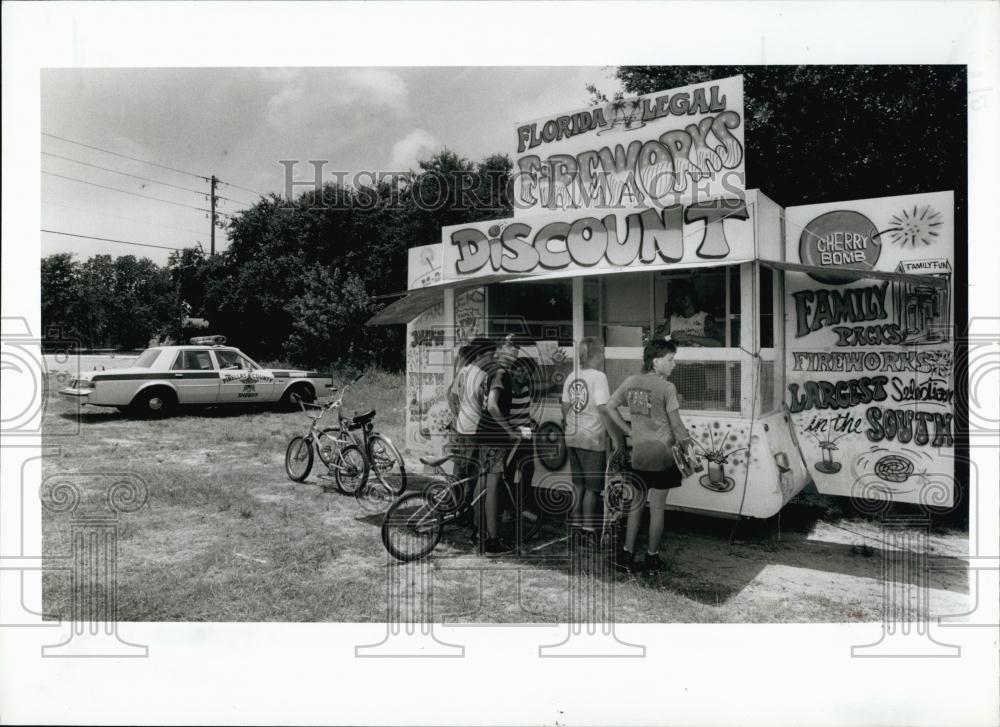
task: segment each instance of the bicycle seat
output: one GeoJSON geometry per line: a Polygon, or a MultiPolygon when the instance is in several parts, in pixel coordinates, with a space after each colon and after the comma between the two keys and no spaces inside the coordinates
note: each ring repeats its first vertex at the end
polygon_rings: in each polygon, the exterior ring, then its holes
{"type": "Polygon", "coordinates": [[[355,413],[352,419],[350,425],[351,428],[357,428],[362,427],[374,419],[376,412],[375,410],[370,410],[360,414],[355,413]]]}
{"type": "Polygon", "coordinates": [[[421,457],[419,461],[423,464],[430,467],[438,467],[451,459],[452,455],[449,454],[437,457],[431,457],[429,456],[421,457]]]}

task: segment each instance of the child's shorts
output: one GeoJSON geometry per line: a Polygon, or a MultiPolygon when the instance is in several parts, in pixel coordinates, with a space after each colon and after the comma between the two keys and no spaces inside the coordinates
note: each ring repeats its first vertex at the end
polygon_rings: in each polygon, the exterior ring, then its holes
{"type": "Polygon", "coordinates": [[[568,456],[571,467],[572,480],[574,485],[594,492],[601,492],[604,487],[606,461],[605,452],[568,447],[568,456]]]}
{"type": "Polygon", "coordinates": [[[492,443],[488,442],[482,443],[480,447],[480,471],[484,474],[499,474],[503,473],[507,465],[507,459],[511,451],[511,443],[500,443],[494,438],[492,443]]]}
{"type": "Polygon", "coordinates": [[[680,472],[676,466],[672,464],[667,470],[653,471],[647,471],[633,470],[633,474],[638,477],[648,490],[664,490],[676,488],[682,486],[682,477],[680,472]]]}

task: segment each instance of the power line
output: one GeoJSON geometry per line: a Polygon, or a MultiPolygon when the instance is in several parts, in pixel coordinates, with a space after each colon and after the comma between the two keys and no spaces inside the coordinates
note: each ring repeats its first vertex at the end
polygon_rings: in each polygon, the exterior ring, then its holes
{"type": "MultiPolygon", "coordinates": [[[[92,182],[74,177],[54,173],[44,170],[40,173],[52,176],[122,193],[177,206],[194,209],[208,214],[212,214],[211,210],[187,204],[148,195],[145,195],[134,192],[92,182]]],[[[231,217],[229,213],[215,212],[215,214],[231,217]]]]}
{"type": "MultiPolygon", "coordinates": [[[[158,167],[186,175],[193,176],[206,182],[210,181],[210,175],[205,175],[164,165],[146,160],[141,159],[77,141],[46,132],[41,132],[42,136],[46,136],[80,146],[134,161],[145,164],[158,167]]],[[[221,183],[231,187],[256,194],[262,197],[266,196],[264,193],[232,183],[217,180],[221,183]]],[[[240,202],[240,200],[229,200],[231,201],[240,202]]],[[[243,202],[246,204],[255,204],[248,202],[243,202]]]]}
{"type": "Polygon", "coordinates": [[[82,165],[146,181],[205,196],[207,197],[208,193],[203,191],[177,185],[141,176],[128,173],[114,169],[93,164],[79,160],[42,151],[41,154],[73,162],[82,165]]]}
{"type": "Polygon", "coordinates": [[[205,181],[210,181],[208,176],[189,171],[179,169],[158,163],[140,159],[70,139],[45,132],[41,132],[42,135],[61,140],[70,143],[141,163],[166,169],[171,171],[196,177],[205,181]]]}
{"type": "Polygon", "coordinates": [[[59,231],[44,229],[39,231],[46,233],[95,240],[114,243],[130,245],[151,248],[171,250],[183,250],[189,248],[182,248],[157,245],[105,238],[59,231]]]}
{"type": "Polygon", "coordinates": [[[219,180],[222,184],[245,191],[252,192],[250,193],[256,194],[261,197],[265,197],[265,194],[256,190],[251,189],[237,185],[232,183],[226,182],[219,180]]]}
{"type": "MultiPolygon", "coordinates": [[[[181,186],[125,172],[119,170],[90,163],[68,157],[42,151],[41,154],[52,157],[69,161],[78,164],[149,182],[200,195],[208,198],[209,192],[204,191],[181,186]]],[[[252,205],[252,203],[217,195],[217,198],[240,204],[252,205]]]]}
{"type": "Polygon", "coordinates": [[[57,206],[96,215],[111,217],[137,223],[185,232],[197,234],[201,234],[202,231],[150,222],[136,218],[125,216],[83,208],[42,200],[43,205],[57,206]]]}

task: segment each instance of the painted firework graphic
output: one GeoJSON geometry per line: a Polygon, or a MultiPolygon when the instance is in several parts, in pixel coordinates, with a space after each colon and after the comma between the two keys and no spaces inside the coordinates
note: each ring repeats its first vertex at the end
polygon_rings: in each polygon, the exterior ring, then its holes
{"type": "Polygon", "coordinates": [[[917,248],[918,243],[924,246],[929,246],[936,242],[940,234],[940,228],[944,225],[941,213],[936,211],[928,204],[921,207],[914,205],[912,211],[904,208],[900,213],[893,215],[890,221],[891,226],[880,234],[888,234],[890,243],[904,247],[917,248]]]}

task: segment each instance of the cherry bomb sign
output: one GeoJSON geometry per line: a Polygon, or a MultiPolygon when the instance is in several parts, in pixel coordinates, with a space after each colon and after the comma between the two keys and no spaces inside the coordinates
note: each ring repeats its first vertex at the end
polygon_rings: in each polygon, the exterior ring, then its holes
{"type": "Polygon", "coordinates": [[[811,274],[786,272],[786,400],[799,446],[820,493],[950,506],[953,496],[954,398],[952,316],[954,233],[953,194],[946,192],[786,208],[786,260],[823,268],[811,274]],[[903,281],[844,277],[849,270],[872,270],[926,277],[927,284],[913,278],[903,281]]]}
{"type": "Polygon", "coordinates": [[[629,98],[616,99],[607,103],[517,124],[512,131],[515,218],[558,209],[588,209],[597,211],[667,207],[712,198],[741,196],[745,188],[743,79],[742,75],[629,98]]]}

